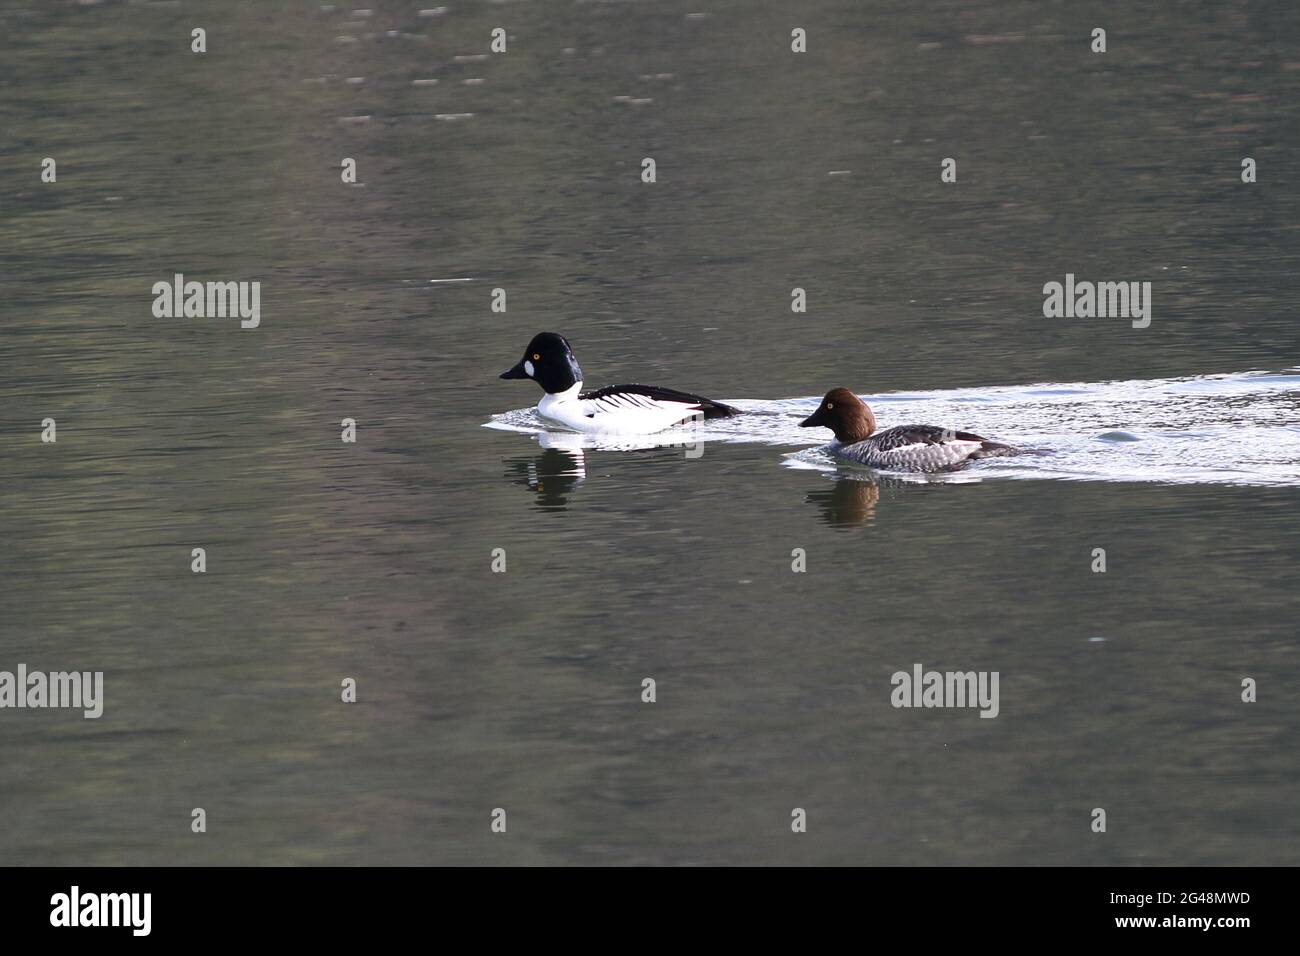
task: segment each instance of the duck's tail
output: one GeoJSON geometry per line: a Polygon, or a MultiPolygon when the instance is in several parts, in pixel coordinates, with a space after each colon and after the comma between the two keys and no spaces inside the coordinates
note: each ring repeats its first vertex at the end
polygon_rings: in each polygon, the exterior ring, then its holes
{"type": "Polygon", "coordinates": [[[959,440],[980,442],[980,448],[970,454],[969,459],[975,459],[1010,456],[1020,454],[1020,449],[1000,442],[993,441],[971,433],[958,432],[956,436],[959,440]]]}
{"type": "Polygon", "coordinates": [[[723,403],[707,399],[703,399],[699,403],[705,419],[711,419],[736,416],[742,414],[741,410],[723,403]]]}

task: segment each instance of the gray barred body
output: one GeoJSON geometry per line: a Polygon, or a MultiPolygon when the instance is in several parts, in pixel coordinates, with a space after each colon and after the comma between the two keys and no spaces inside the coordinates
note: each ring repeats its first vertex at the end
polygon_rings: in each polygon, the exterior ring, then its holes
{"type": "Polygon", "coordinates": [[[927,472],[949,469],[975,459],[1012,455],[1016,450],[1007,445],[987,440],[977,435],[924,425],[908,425],[892,428],[855,443],[832,442],[826,449],[832,456],[870,467],[896,471],[927,472]]]}

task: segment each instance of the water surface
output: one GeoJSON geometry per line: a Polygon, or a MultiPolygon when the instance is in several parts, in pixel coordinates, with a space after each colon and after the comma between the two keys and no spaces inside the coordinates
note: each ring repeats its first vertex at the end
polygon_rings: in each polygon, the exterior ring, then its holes
{"type": "Polygon", "coordinates": [[[793,10],[742,3],[453,4],[430,16],[413,3],[375,0],[368,16],[315,3],[10,3],[0,6],[0,667],[104,670],[107,702],[98,722],[64,711],[0,711],[0,861],[7,864],[480,863],[1254,864],[1294,862],[1298,850],[1297,423],[1300,22],[1291,4],[812,3],[793,10]],[[608,449],[481,426],[537,400],[533,385],[496,379],[539,329],[568,334],[593,385],[641,380],[703,392],[760,413],[690,456],[688,448],[608,449]],[[1048,450],[924,484],[841,474],[800,451],[818,440],[793,424],[832,385],[854,387],[888,424],[914,418],[973,429],[1048,450]],[[914,665],[1001,672],[1001,715],[891,708],[890,674],[914,665]],[[150,286],[179,272],[198,279],[262,281],[262,322],[154,319],[150,286]],[[1066,276],[1154,283],[1154,321],[1043,319],[1041,286],[1066,276]],[[509,29],[509,53],[481,58],[497,25],[509,29]],[[788,52],[794,20],[812,37],[807,55],[788,52]],[[1106,24],[1111,52],[1089,54],[1087,34],[1106,24]],[[508,834],[488,831],[493,807],[508,809],[508,834]],[[808,810],[809,832],[790,834],[791,808],[808,810]],[[1240,183],[1241,157],[1257,159],[1259,182],[1240,183]],[[958,184],[938,181],[947,156],[959,159],[958,184]],[[342,678],[358,680],[358,703],[339,702],[342,678]],[[209,53],[189,52],[189,31],[202,25],[209,53]],[[1239,701],[1244,676],[1259,682],[1258,704],[1239,701]],[[207,809],[208,834],[190,833],[192,808],[207,809]],[[1106,835],[1088,830],[1093,807],[1109,812],[1106,835]],[[44,156],[58,158],[58,183],[39,180],[44,156]],[[340,181],[342,158],[357,159],[359,183],[340,181]],[[807,290],[808,313],[790,312],[793,287],[807,290]],[[45,417],[58,420],[57,444],[39,441],[45,417]],[[658,182],[639,181],[644,157],[657,159],[658,182]],[[341,419],[358,422],[357,443],[340,442],[341,419]],[[207,573],[189,571],[196,546],[208,551],[207,573]],[[640,702],[644,678],[657,680],[657,704],[640,702]],[[507,312],[490,311],[492,289],[507,289],[507,312]]]}

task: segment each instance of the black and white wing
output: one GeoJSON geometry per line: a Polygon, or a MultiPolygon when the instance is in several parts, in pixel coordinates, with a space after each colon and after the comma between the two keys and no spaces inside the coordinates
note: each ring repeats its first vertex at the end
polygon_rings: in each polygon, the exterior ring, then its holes
{"type": "Polygon", "coordinates": [[[700,396],[668,388],[633,383],[605,387],[578,395],[582,414],[592,423],[594,430],[603,430],[606,425],[612,430],[628,432],[654,432],[686,421],[724,417],[739,414],[736,408],[700,396]]]}

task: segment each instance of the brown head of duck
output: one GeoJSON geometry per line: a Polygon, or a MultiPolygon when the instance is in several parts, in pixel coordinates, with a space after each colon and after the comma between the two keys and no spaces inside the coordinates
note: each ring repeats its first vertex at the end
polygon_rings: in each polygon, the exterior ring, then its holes
{"type": "Polygon", "coordinates": [[[876,421],[869,407],[847,388],[839,387],[827,392],[816,411],[800,423],[801,427],[825,427],[832,430],[837,441],[843,444],[850,444],[866,440],[876,429],[876,421]]]}

